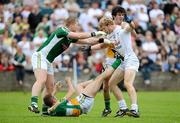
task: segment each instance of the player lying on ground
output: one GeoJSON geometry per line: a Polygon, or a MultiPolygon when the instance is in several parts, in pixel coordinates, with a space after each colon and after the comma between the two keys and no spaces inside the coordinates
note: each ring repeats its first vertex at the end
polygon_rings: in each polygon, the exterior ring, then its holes
{"type": "MultiPolygon", "coordinates": [[[[76,98],[70,99],[70,95],[64,100],[61,102],[56,99],[53,95],[46,95],[44,98],[44,102],[47,106],[51,106],[50,107],[48,110],[48,114],[51,116],[78,116],[82,114],[86,114],[90,111],[92,107],[94,102],[94,98],[99,90],[105,78],[108,76],[107,73],[113,73],[114,70],[120,65],[121,61],[120,59],[116,59],[116,60],[112,66],[111,69],[107,69],[97,77],[96,78],[95,80],[91,80],[78,84],[77,89],[77,91],[79,94],[76,98]]],[[[66,79],[67,83],[69,87],[68,89],[68,93],[73,94],[72,90],[74,90],[71,82],[70,79],[66,79]]]]}

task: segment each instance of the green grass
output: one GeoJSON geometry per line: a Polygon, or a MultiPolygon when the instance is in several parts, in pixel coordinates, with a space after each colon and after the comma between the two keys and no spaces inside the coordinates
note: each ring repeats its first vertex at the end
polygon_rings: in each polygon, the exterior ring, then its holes
{"type": "MultiPolygon", "coordinates": [[[[141,117],[139,118],[138,119],[126,116],[122,118],[114,118],[115,113],[118,109],[117,103],[114,97],[112,96],[111,102],[111,106],[113,111],[109,117],[103,118],[100,116],[102,111],[104,107],[104,105],[102,93],[99,93],[96,98],[94,106],[91,112],[87,115],[83,115],[79,117],[43,117],[38,114],[36,114],[32,113],[27,110],[27,107],[30,102],[30,93],[26,93],[26,94],[19,92],[1,92],[0,95],[0,123],[180,123],[180,92],[138,92],[138,97],[140,109],[141,117]]],[[[127,93],[125,93],[125,97],[129,104],[127,93]]],[[[57,96],[61,96],[65,94],[64,93],[62,93],[57,96]]]]}

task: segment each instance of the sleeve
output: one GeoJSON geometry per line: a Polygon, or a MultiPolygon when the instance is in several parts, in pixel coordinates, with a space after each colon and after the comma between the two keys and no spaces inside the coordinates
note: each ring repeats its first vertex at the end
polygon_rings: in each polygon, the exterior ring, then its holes
{"type": "Polygon", "coordinates": [[[68,28],[64,27],[60,27],[62,28],[58,28],[55,33],[56,33],[57,37],[60,38],[68,35],[69,33],[69,32],[68,28]]]}

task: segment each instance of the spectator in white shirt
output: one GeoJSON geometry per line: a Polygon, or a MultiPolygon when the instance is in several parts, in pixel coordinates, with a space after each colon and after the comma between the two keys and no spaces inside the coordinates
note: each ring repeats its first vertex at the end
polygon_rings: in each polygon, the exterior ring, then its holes
{"type": "MultiPolygon", "coordinates": [[[[93,17],[88,14],[88,9],[87,5],[84,9],[84,11],[80,14],[79,18],[79,22],[82,27],[84,32],[88,32],[89,31],[88,26],[89,23],[93,24],[93,20],[94,20],[93,17]]],[[[93,26],[94,26],[95,25],[93,25],[93,26]]]]}
{"type": "Polygon", "coordinates": [[[79,5],[74,1],[76,0],[67,0],[66,4],[65,2],[65,7],[68,11],[69,12],[69,16],[76,17],[78,17],[78,13],[80,12],[80,9],[79,5]]]}
{"type": "Polygon", "coordinates": [[[69,17],[69,13],[67,9],[65,9],[63,3],[59,3],[57,8],[54,9],[54,14],[56,18],[56,20],[61,21],[58,23],[64,23],[65,20],[69,17]]]}
{"type": "Polygon", "coordinates": [[[99,3],[96,1],[92,3],[90,9],[89,7],[88,13],[92,18],[93,16],[93,23],[92,23],[94,26],[95,27],[99,26],[98,25],[98,19],[102,17],[103,16],[103,12],[99,7],[99,3]]]}
{"type": "Polygon", "coordinates": [[[44,36],[44,34],[43,30],[41,30],[37,33],[39,34],[33,39],[33,43],[35,47],[35,51],[36,50],[42,45],[43,41],[44,43],[47,39],[48,38],[44,36]]]}
{"type": "Polygon", "coordinates": [[[152,19],[154,19],[158,17],[160,15],[162,15],[163,19],[164,17],[164,13],[161,9],[160,10],[158,5],[155,1],[151,4],[153,5],[153,9],[149,12],[150,19],[154,18],[152,19]]]}
{"type": "Polygon", "coordinates": [[[147,30],[147,23],[149,22],[149,18],[147,13],[145,13],[143,8],[141,8],[139,13],[137,15],[138,21],[139,19],[139,25],[144,29],[142,30],[147,30]]]}
{"type": "Polygon", "coordinates": [[[147,54],[148,58],[152,60],[154,63],[156,60],[157,54],[156,54],[158,51],[158,47],[153,38],[153,36],[151,32],[149,31],[147,31],[145,35],[145,41],[142,45],[142,47],[143,51],[147,54]]]}

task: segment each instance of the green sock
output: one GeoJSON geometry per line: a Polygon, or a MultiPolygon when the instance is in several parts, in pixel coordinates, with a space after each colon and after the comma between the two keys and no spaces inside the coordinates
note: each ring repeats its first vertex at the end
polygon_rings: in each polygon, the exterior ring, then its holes
{"type": "Polygon", "coordinates": [[[105,107],[106,109],[110,109],[110,99],[106,99],[104,100],[105,102],[105,107]]]}
{"type": "Polygon", "coordinates": [[[31,104],[32,104],[35,105],[33,104],[37,105],[38,101],[38,96],[32,96],[31,99],[31,104]]]}

